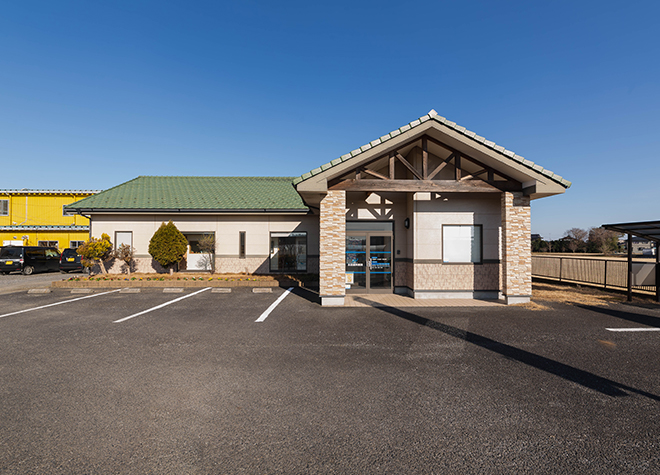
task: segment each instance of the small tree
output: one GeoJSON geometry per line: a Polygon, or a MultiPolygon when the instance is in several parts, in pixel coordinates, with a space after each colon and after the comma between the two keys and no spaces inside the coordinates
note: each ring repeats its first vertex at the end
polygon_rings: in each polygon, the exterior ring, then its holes
{"type": "Polygon", "coordinates": [[[163,222],[157,231],[155,232],[150,241],[148,250],[150,255],[162,266],[169,269],[169,273],[173,274],[173,266],[179,262],[187,252],[188,243],[185,237],[170,220],[167,224],[163,222]]]}
{"type": "Polygon", "coordinates": [[[124,262],[126,265],[128,275],[130,276],[131,270],[131,266],[133,262],[134,258],[134,248],[127,244],[121,244],[115,251],[112,256],[124,262]]]}
{"type": "Polygon", "coordinates": [[[578,228],[570,228],[566,233],[566,235],[569,239],[568,246],[570,250],[574,253],[585,245],[589,234],[586,230],[578,228]]]}
{"type": "Polygon", "coordinates": [[[214,234],[205,234],[202,238],[198,243],[199,248],[205,255],[205,259],[208,265],[207,266],[211,271],[211,273],[215,273],[215,249],[216,243],[214,234]]]}
{"type": "Polygon", "coordinates": [[[104,261],[111,257],[112,246],[109,235],[103,233],[100,239],[92,238],[77,248],[76,252],[83,257],[81,260],[85,267],[90,267],[97,263],[98,263],[103,274],[107,274],[104,264],[104,261]]]}

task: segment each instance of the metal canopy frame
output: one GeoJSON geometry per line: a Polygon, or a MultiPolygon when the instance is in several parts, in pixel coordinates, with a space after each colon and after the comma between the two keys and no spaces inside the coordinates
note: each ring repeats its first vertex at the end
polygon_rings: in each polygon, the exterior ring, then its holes
{"type": "Polygon", "coordinates": [[[631,302],[632,298],[632,237],[635,236],[647,239],[656,243],[656,263],[655,270],[656,292],[656,301],[660,302],[660,221],[647,221],[645,222],[622,223],[602,225],[604,229],[620,232],[628,235],[628,268],[627,291],[627,300],[631,302]]]}

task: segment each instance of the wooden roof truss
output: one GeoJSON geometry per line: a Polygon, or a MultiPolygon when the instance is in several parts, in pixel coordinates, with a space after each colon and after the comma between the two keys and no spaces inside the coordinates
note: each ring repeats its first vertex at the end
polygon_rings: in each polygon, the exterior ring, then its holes
{"type": "Polygon", "coordinates": [[[390,192],[485,192],[490,193],[506,191],[524,191],[520,182],[468,155],[428,135],[425,135],[414,141],[360,165],[350,172],[328,182],[328,188],[332,190],[390,192]],[[408,154],[421,140],[421,161],[416,168],[405,155],[404,150],[408,150],[408,154]],[[453,179],[434,179],[448,167],[454,168],[453,179]],[[429,143],[432,143],[448,155],[444,158],[429,152],[429,143]]]}

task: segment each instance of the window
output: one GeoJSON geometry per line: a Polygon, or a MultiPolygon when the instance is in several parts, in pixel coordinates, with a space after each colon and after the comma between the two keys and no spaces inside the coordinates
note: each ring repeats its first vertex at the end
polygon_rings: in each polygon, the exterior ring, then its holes
{"type": "Polygon", "coordinates": [[[132,247],[132,231],[115,231],[115,249],[117,249],[123,244],[125,244],[132,247]]]}
{"type": "Polygon", "coordinates": [[[246,232],[244,231],[240,231],[239,234],[239,258],[244,259],[246,256],[246,232]]]}
{"type": "Polygon", "coordinates": [[[46,258],[54,259],[60,257],[60,252],[55,249],[46,249],[44,250],[46,258]]]}
{"type": "Polygon", "coordinates": [[[81,246],[86,242],[84,241],[70,241],[70,245],[69,247],[73,249],[76,249],[81,246]]]}
{"type": "Polygon", "coordinates": [[[443,225],[443,263],[482,263],[482,225],[443,225]]]}
{"type": "Polygon", "coordinates": [[[19,259],[23,257],[23,247],[2,247],[0,250],[0,258],[7,259],[19,259]]]}
{"type": "Polygon", "coordinates": [[[63,205],[62,208],[62,215],[65,216],[74,216],[75,214],[75,212],[64,209],[66,208],[64,207],[69,205],[63,205]]]}
{"type": "Polygon", "coordinates": [[[40,258],[44,258],[46,257],[45,250],[43,249],[32,248],[28,248],[25,253],[28,258],[36,259],[40,258]]]}
{"type": "Polygon", "coordinates": [[[294,232],[292,233],[271,233],[270,268],[270,272],[306,272],[307,256],[307,232],[294,232]]]}
{"type": "Polygon", "coordinates": [[[3,199],[1,200],[0,201],[0,216],[8,216],[9,214],[9,200],[7,199],[3,199]]]}
{"type": "Polygon", "coordinates": [[[45,247],[58,248],[59,246],[59,241],[38,241],[37,245],[40,246],[45,247]]]}

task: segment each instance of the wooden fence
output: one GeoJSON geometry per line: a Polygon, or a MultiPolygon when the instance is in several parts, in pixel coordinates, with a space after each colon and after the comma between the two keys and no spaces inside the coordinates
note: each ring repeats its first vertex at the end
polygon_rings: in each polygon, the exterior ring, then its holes
{"type": "MultiPolygon", "coordinates": [[[[605,288],[627,289],[627,282],[628,272],[627,261],[618,260],[547,256],[532,256],[532,273],[533,277],[547,278],[565,281],[603,286],[605,288]]],[[[632,286],[633,290],[656,293],[656,286],[632,286]]]]}

